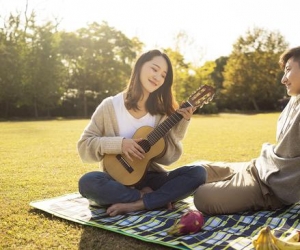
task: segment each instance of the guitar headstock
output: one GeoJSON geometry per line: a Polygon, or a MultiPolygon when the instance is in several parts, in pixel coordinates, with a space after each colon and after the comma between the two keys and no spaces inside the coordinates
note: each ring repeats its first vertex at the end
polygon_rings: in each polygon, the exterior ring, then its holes
{"type": "Polygon", "coordinates": [[[201,86],[189,97],[188,102],[194,107],[199,107],[201,108],[204,104],[208,104],[213,98],[215,93],[215,89],[213,87],[206,85],[202,85],[204,86],[201,86]]]}

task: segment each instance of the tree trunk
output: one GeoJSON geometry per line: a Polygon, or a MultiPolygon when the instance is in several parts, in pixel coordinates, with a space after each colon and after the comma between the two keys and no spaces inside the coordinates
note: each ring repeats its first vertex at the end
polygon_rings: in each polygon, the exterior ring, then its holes
{"type": "Polygon", "coordinates": [[[84,111],[83,109],[84,113],[84,117],[88,117],[88,113],[87,102],[87,97],[86,99],[85,90],[83,93],[83,107],[84,111]]]}
{"type": "Polygon", "coordinates": [[[34,103],[34,110],[35,118],[38,118],[38,106],[35,98],[34,103]]]}
{"type": "Polygon", "coordinates": [[[260,111],[260,109],[256,102],[254,98],[252,98],[251,101],[256,111],[260,111]]]}

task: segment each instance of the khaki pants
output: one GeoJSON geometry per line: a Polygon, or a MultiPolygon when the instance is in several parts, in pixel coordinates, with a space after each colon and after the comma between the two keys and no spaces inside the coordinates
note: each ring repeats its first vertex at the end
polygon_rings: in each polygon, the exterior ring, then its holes
{"type": "Polygon", "coordinates": [[[284,205],[274,196],[269,188],[260,181],[254,161],[249,162],[233,163],[215,162],[217,163],[207,163],[201,164],[201,162],[196,163],[202,165],[206,168],[208,175],[207,182],[196,190],[194,197],[194,202],[197,209],[202,212],[210,215],[223,214],[229,214],[246,211],[267,210],[271,210],[283,207],[284,205]]]}

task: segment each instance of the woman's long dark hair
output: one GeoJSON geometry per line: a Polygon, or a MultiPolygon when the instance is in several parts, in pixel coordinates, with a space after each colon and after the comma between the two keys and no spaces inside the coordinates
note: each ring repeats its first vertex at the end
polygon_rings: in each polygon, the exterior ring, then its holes
{"type": "Polygon", "coordinates": [[[173,71],[171,62],[168,56],[164,53],[159,50],[150,50],[139,57],[136,62],[131,74],[128,85],[126,90],[127,94],[125,101],[125,105],[128,110],[130,109],[137,110],[139,109],[137,105],[138,102],[143,95],[142,85],[140,79],[140,75],[142,66],[147,62],[151,60],[157,56],[162,56],[166,60],[168,68],[166,76],[163,85],[149,95],[149,98],[147,99],[146,106],[147,111],[152,115],[160,114],[165,115],[170,115],[179,107],[172,93],[173,75],[173,71]]]}

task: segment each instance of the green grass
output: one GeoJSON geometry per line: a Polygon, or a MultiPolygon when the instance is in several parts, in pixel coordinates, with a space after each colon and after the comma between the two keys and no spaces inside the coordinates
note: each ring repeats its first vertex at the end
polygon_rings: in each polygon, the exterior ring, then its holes
{"type": "MultiPolygon", "coordinates": [[[[99,168],[97,164],[83,164],[77,155],[76,143],[88,120],[53,120],[55,121],[0,122],[1,139],[0,154],[1,171],[0,176],[0,249],[151,249],[170,249],[165,247],[148,243],[97,228],[79,225],[50,215],[34,209],[29,206],[30,201],[54,197],[70,193],[77,192],[77,181],[83,173],[99,168]]],[[[278,113],[270,114],[244,115],[225,114],[208,116],[194,116],[186,136],[183,142],[184,153],[179,161],[170,166],[172,168],[201,159],[217,161],[247,161],[258,156],[262,143],[267,142],[275,143],[275,132],[278,113]]]]}

